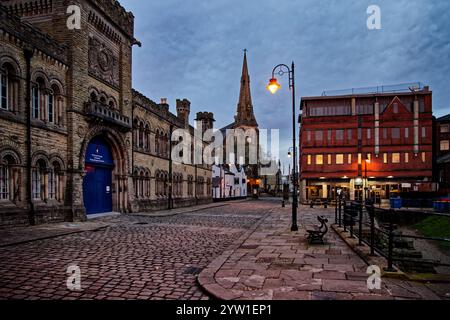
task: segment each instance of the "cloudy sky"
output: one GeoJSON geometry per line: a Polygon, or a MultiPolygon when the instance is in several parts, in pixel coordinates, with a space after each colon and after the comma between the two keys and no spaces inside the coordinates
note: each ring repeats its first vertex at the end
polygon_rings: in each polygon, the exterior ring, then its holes
{"type": "Polygon", "coordinates": [[[280,128],[282,161],[287,164],[286,154],[292,139],[291,118],[291,102],[287,79],[280,79],[283,89],[275,96],[270,95],[265,88],[274,66],[280,63],[289,64],[295,60],[298,102],[301,96],[321,95],[324,90],[415,82],[419,81],[428,85],[433,91],[435,116],[440,116],[450,112],[450,0],[357,0],[188,0],[120,0],[121,4],[135,15],[135,36],[143,44],[142,48],[134,47],[133,60],[133,87],[157,102],[162,97],[168,98],[173,113],[177,97],[191,100],[191,122],[198,111],[212,111],[215,115],[217,128],[233,121],[237,103],[244,48],[248,49],[248,58],[254,109],[260,128],[280,128]],[[381,9],[381,30],[368,30],[366,23],[369,16],[366,12],[369,5],[378,5],[381,9]]]}

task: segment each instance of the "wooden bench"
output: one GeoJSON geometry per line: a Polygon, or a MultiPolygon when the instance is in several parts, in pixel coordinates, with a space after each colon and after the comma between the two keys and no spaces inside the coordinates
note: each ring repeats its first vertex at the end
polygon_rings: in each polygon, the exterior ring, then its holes
{"type": "Polygon", "coordinates": [[[313,243],[321,244],[325,244],[323,239],[326,234],[327,234],[329,229],[327,225],[328,221],[324,216],[321,216],[317,217],[318,221],[322,224],[320,226],[316,226],[314,230],[307,230],[308,234],[307,240],[308,239],[310,244],[315,244],[313,243]]]}

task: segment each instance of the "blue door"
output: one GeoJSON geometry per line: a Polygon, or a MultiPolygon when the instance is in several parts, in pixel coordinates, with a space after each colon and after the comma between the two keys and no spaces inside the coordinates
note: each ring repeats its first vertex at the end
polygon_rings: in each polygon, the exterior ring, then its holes
{"type": "Polygon", "coordinates": [[[87,214],[94,214],[108,212],[112,212],[112,178],[113,162],[110,150],[107,144],[103,139],[98,137],[93,139],[89,145],[86,153],[85,164],[85,176],[83,182],[83,193],[85,209],[87,214]]]}

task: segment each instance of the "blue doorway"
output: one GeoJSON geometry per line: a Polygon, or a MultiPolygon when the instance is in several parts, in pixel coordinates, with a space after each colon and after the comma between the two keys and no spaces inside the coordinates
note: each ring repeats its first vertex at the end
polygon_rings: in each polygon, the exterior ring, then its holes
{"type": "Polygon", "coordinates": [[[112,155],[109,147],[106,141],[100,137],[96,137],[89,143],[86,154],[85,161],[85,176],[83,182],[83,196],[85,208],[88,215],[108,212],[112,212],[112,173],[114,166],[112,155]]]}

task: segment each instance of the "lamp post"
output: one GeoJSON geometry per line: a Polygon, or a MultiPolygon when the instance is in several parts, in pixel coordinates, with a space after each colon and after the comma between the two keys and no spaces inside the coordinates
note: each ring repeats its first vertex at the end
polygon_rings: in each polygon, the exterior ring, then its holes
{"type": "Polygon", "coordinates": [[[297,219],[297,215],[298,199],[297,200],[298,179],[296,171],[297,165],[296,134],[295,100],[295,68],[293,61],[290,69],[286,64],[280,64],[274,67],[272,73],[272,77],[269,82],[267,89],[274,95],[281,87],[275,76],[276,71],[279,76],[283,76],[285,74],[289,74],[289,88],[292,93],[292,114],[293,136],[293,161],[294,165],[293,172],[294,177],[293,186],[293,193],[292,216],[292,222],[291,231],[298,231],[297,219]]]}
{"type": "Polygon", "coordinates": [[[367,167],[369,163],[370,165],[370,160],[371,159],[367,158],[365,160],[365,185],[366,183],[365,190],[365,199],[366,201],[369,197],[369,184],[367,172],[367,167]]]}

